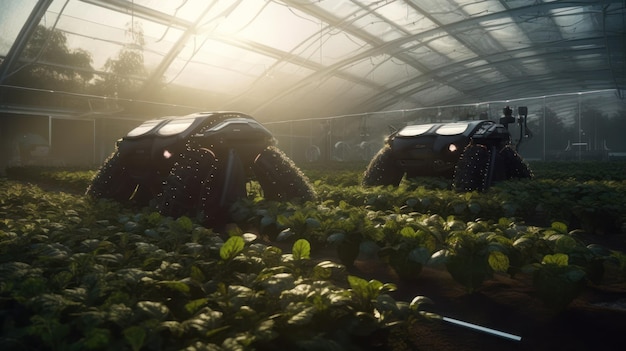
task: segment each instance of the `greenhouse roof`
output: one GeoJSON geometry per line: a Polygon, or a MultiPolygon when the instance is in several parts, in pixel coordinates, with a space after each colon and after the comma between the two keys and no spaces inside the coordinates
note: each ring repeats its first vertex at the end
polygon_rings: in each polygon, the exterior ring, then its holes
{"type": "Polygon", "coordinates": [[[195,106],[213,110],[240,110],[268,119],[290,119],[498,100],[610,89],[621,95],[626,87],[626,11],[624,0],[589,0],[567,1],[535,0],[398,0],[373,1],[357,0],[176,0],[4,0],[0,5],[0,86],[0,106],[5,109],[28,108],[28,99],[20,99],[16,91],[38,94],[52,91],[65,96],[83,97],[87,105],[64,103],[64,108],[80,113],[86,110],[118,113],[120,104],[93,104],[95,100],[136,100],[195,106]]]}

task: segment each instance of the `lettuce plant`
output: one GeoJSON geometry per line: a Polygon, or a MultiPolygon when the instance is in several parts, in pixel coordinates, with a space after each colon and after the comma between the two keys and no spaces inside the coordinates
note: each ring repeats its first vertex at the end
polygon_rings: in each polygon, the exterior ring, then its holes
{"type": "Polygon", "coordinates": [[[567,254],[557,253],[553,255],[546,255],[543,259],[541,263],[537,263],[532,266],[533,272],[533,285],[539,298],[542,300],[547,307],[556,311],[560,311],[569,305],[571,301],[579,295],[584,285],[585,271],[580,267],[569,263],[569,258],[567,254]]]}

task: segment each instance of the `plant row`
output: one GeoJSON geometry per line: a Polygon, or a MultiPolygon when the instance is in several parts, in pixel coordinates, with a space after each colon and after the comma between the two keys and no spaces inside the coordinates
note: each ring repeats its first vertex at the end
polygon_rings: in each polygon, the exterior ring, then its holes
{"type": "Polygon", "coordinates": [[[132,210],[110,201],[92,201],[82,196],[59,192],[46,192],[35,186],[0,179],[0,322],[2,326],[0,348],[8,350],[52,349],[57,350],[226,350],[325,349],[368,350],[392,348],[406,336],[402,331],[419,320],[438,317],[422,310],[429,299],[417,296],[411,303],[394,300],[389,293],[395,289],[395,285],[348,275],[340,263],[312,260],[309,241],[299,240],[293,243],[291,253],[284,253],[277,247],[261,243],[255,235],[234,228],[228,235],[200,226],[188,217],[166,218],[147,209],[132,210]]]}
{"type": "MultiPolygon", "coordinates": [[[[408,208],[413,211],[438,214],[444,217],[451,215],[467,221],[479,218],[497,220],[502,217],[522,219],[526,223],[546,226],[555,221],[565,222],[572,229],[582,229],[590,233],[601,234],[626,234],[626,204],[623,200],[626,195],[626,162],[532,162],[535,178],[530,180],[502,182],[483,193],[458,193],[450,190],[450,180],[424,177],[406,180],[397,188],[364,188],[360,186],[363,165],[357,164],[327,164],[305,165],[304,171],[312,180],[321,200],[345,201],[351,206],[365,206],[379,210],[408,208]]],[[[95,172],[91,170],[72,170],[44,167],[15,167],[7,169],[9,179],[32,182],[42,186],[82,194],[89,184],[95,172]]]]}
{"type": "MultiPolygon", "coordinates": [[[[236,203],[231,212],[236,229],[229,235],[246,239],[256,236],[300,245],[289,256],[274,248],[244,239],[244,248],[233,257],[221,253],[227,238],[201,226],[188,218],[164,218],[150,209],[131,209],[108,201],[92,202],[79,195],[51,192],[14,182],[8,182],[1,200],[3,224],[1,229],[3,263],[17,262],[44,268],[36,285],[42,289],[22,302],[23,289],[2,284],[2,296],[5,309],[17,311],[29,310],[28,319],[15,319],[11,313],[3,315],[15,328],[6,329],[29,347],[59,343],[68,348],[90,348],[84,344],[88,337],[80,325],[87,325],[84,320],[75,321],[76,311],[65,306],[46,323],[60,323],[64,341],[33,337],[46,328],[33,330],[38,312],[29,303],[52,285],[52,294],[63,295],[68,287],[83,286],[83,278],[72,278],[73,285],[55,287],[48,277],[56,277],[53,260],[33,248],[51,248],[82,255],[85,240],[105,241],[107,250],[94,246],[95,252],[125,259],[106,263],[115,270],[133,268],[154,272],[163,261],[185,267],[170,278],[147,276],[167,283],[157,284],[160,294],[175,286],[185,290],[158,300],[158,293],[146,293],[154,286],[145,284],[128,287],[119,282],[106,282],[107,286],[123,286],[118,291],[147,294],[139,297],[127,293],[129,300],[125,305],[132,310],[139,308],[139,301],[157,300],[165,305],[169,314],[162,321],[182,323],[192,316],[180,313],[189,302],[215,295],[216,290],[198,287],[191,274],[203,281],[212,280],[211,288],[243,285],[255,291],[254,296],[266,296],[263,268],[278,274],[288,273],[293,280],[328,284],[354,298],[355,282],[378,285],[372,298],[386,304],[390,285],[360,280],[356,277],[337,279],[341,265],[324,262],[323,267],[333,266],[329,279],[324,280],[310,260],[305,259],[311,273],[292,266],[294,254],[302,261],[302,239],[313,251],[330,246],[336,249],[338,262],[350,266],[361,253],[384,260],[404,279],[416,279],[425,265],[443,267],[470,292],[479,290],[483,282],[499,271],[511,276],[532,275],[535,290],[548,307],[561,310],[589,284],[601,284],[605,268],[626,272],[626,256],[622,252],[587,243],[585,233],[624,235],[626,185],[624,180],[580,180],[538,177],[534,180],[503,182],[482,193],[458,193],[450,190],[447,180],[428,178],[405,179],[399,187],[360,187],[360,172],[356,170],[335,170],[320,174],[318,170],[307,170],[319,195],[319,202],[302,204],[264,201],[259,185],[250,183],[250,196],[236,203]],[[247,274],[246,283],[227,281],[234,276],[243,277],[247,274]],[[189,258],[188,245],[196,248],[200,254],[189,258]],[[275,254],[270,264],[268,252],[275,254]],[[247,266],[240,261],[256,262],[247,266]],[[229,271],[228,266],[242,270],[229,271]]],[[[110,330],[93,349],[123,344],[150,347],[171,341],[164,348],[177,348],[190,340],[223,348],[234,338],[261,348],[315,341],[352,345],[356,329],[340,330],[340,335],[305,325],[316,332],[294,338],[288,336],[300,335],[282,324],[273,324],[271,336],[266,339],[229,333],[218,333],[216,338],[180,333],[180,339],[172,338],[162,329],[137,321],[118,326],[107,320],[96,323],[94,328],[110,330]],[[133,345],[127,334],[131,327],[140,337],[133,345]]],[[[19,169],[23,179],[49,186],[69,184],[82,194],[81,184],[88,184],[91,171],[71,172],[46,169],[19,169]]],[[[380,320],[379,310],[350,306],[349,318],[371,314],[375,321],[370,327],[384,334],[393,323],[380,320]]],[[[393,316],[393,322],[420,315],[400,302],[393,302],[401,313],[393,316]]],[[[259,312],[257,306],[253,311],[268,317],[286,312],[273,308],[259,312]]],[[[31,283],[19,275],[6,275],[6,282],[31,283]]],[[[95,303],[104,303],[113,292],[106,291],[95,303]]],[[[84,264],[69,260],[61,265],[76,267],[84,264]]],[[[279,296],[293,287],[278,285],[279,296]]],[[[101,305],[80,305],[78,309],[97,309],[101,305]]],[[[218,310],[213,300],[205,300],[211,310],[218,310]]],[[[311,317],[311,323],[317,325],[319,319],[311,317]]],[[[322,325],[338,327],[324,320],[322,325]]]]}
{"type": "Polygon", "coordinates": [[[359,255],[374,256],[389,264],[401,279],[416,279],[425,266],[444,267],[456,281],[466,287],[469,293],[478,290],[484,282],[498,272],[514,277],[522,274],[534,276],[535,288],[548,307],[559,310],[567,306],[587,284],[601,284],[605,269],[617,270],[626,279],[626,255],[621,251],[586,242],[585,232],[581,230],[569,230],[565,223],[555,222],[546,227],[528,225],[510,218],[463,220],[453,215],[445,217],[435,213],[424,213],[413,211],[413,206],[394,207],[390,210],[381,210],[379,206],[353,206],[345,201],[326,200],[323,204],[308,203],[303,205],[269,202],[259,198],[239,202],[234,209],[238,226],[253,229],[275,241],[283,241],[305,239],[311,242],[313,250],[331,245],[336,248],[337,258],[345,265],[352,265],[359,255]]]}

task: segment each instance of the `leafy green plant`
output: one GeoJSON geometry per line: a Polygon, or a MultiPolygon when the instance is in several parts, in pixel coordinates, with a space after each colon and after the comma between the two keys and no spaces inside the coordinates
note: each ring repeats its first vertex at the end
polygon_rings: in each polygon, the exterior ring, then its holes
{"type": "Polygon", "coordinates": [[[568,255],[560,253],[552,255],[546,255],[540,263],[532,264],[533,280],[533,284],[538,296],[544,303],[548,307],[554,310],[559,311],[568,306],[581,292],[584,285],[585,272],[581,267],[570,264],[568,255]]]}
{"type": "Polygon", "coordinates": [[[323,246],[324,240],[318,234],[318,230],[321,225],[319,219],[317,218],[315,208],[301,208],[290,213],[278,214],[276,221],[281,228],[284,228],[278,236],[276,240],[285,240],[294,237],[300,239],[306,239],[310,241],[315,245],[319,244],[323,246]]]}
{"type": "Polygon", "coordinates": [[[492,277],[494,272],[507,272],[510,264],[507,254],[510,240],[502,235],[487,231],[487,224],[480,222],[469,222],[465,230],[456,230],[451,232],[446,240],[446,248],[434,253],[431,259],[431,263],[441,262],[445,264],[453,279],[463,285],[471,293],[481,286],[484,280],[492,277]]]}
{"type": "Polygon", "coordinates": [[[351,207],[345,202],[341,201],[338,206],[329,209],[326,230],[333,233],[327,236],[327,242],[336,247],[337,256],[342,263],[348,266],[352,266],[360,253],[360,247],[364,242],[368,242],[373,245],[381,241],[383,234],[376,222],[377,220],[377,214],[371,211],[351,207]]]}
{"type": "Polygon", "coordinates": [[[379,252],[379,257],[391,266],[401,279],[408,280],[416,279],[425,264],[426,265],[432,254],[441,244],[441,237],[438,241],[438,233],[426,224],[413,220],[406,221],[406,219],[412,219],[411,216],[395,216],[386,221],[383,230],[386,234],[386,244],[379,252]]]}
{"type": "Polygon", "coordinates": [[[306,348],[347,349],[390,348],[408,333],[405,325],[437,317],[422,310],[430,302],[423,296],[409,303],[390,298],[394,285],[347,275],[345,265],[316,258],[316,248],[336,243],[338,259],[347,266],[364,243],[380,248],[380,257],[395,265],[397,272],[408,266],[406,277],[415,277],[424,264],[444,263],[452,276],[472,293],[495,272],[532,274],[537,295],[556,310],[564,307],[584,284],[602,284],[602,268],[626,272],[625,253],[585,242],[611,227],[601,223],[610,222],[617,231],[606,235],[623,233],[626,186],[618,171],[611,173],[612,180],[592,178],[558,181],[558,167],[533,182],[501,182],[484,193],[456,194],[436,180],[412,179],[403,181],[399,188],[380,187],[364,190],[358,186],[359,169],[334,173],[316,169],[320,176],[315,183],[321,202],[300,204],[264,200],[252,186],[249,197],[234,205],[232,230],[223,234],[197,224],[193,218],[166,218],[148,208],[127,208],[113,201],[83,198],[83,190],[62,184],[88,182],[85,173],[66,173],[62,170],[24,169],[24,181],[0,179],[0,304],[2,327],[0,342],[3,349],[67,349],[94,350],[111,348],[128,349],[287,349],[306,348]],[[267,243],[280,237],[294,242],[289,254],[267,243]],[[605,211],[609,217],[584,214],[605,211]],[[48,172],[56,172],[60,180],[51,180],[48,172]],[[44,191],[50,187],[68,192],[44,191]]]}

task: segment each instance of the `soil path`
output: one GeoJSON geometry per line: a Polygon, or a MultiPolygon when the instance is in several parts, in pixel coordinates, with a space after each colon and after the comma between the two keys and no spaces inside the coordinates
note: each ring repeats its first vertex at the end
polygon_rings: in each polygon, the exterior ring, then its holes
{"type": "Polygon", "coordinates": [[[626,284],[618,272],[608,272],[601,286],[589,287],[564,310],[557,313],[548,309],[535,297],[529,277],[518,277],[512,279],[504,275],[498,275],[488,281],[476,292],[468,294],[460,284],[456,283],[445,269],[425,268],[413,282],[401,281],[389,267],[377,260],[366,259],[356,261],[350,272],[366,279],[374,279],[397,284],[398,290],[392,294],[396,300],[411,301],[416,295],[424,295],[435,302],[429,310],[443,316],[460,320],[522,337],[520,341],[511,340],[439,321],[421,323],[412,330],[413,338],[411,346],[413,350],[458,351],[480,350],[484,351],[497,350],[620,350],[626,348],[626,284]]]}

